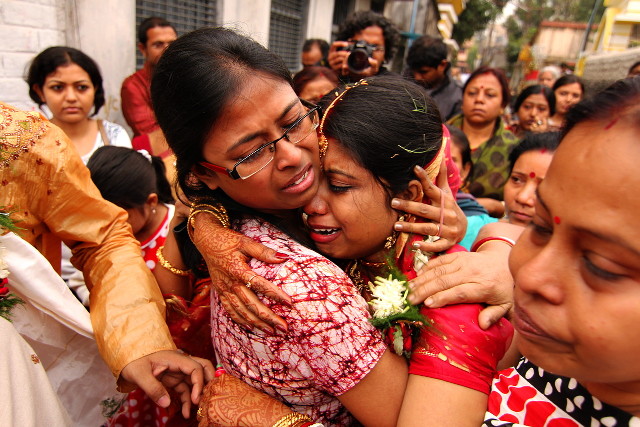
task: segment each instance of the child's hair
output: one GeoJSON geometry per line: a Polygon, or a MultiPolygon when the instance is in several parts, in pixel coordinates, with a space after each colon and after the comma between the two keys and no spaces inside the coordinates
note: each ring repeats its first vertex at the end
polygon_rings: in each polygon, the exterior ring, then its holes
{"type": "Polygon", "coordinates": [[[145,204],[151,193],[157,193],[159,202],[170,204],[174,203],[170,185],[167,179],[165,166],[161,158],[141,153],[126,147],[110,146],[104,146],[97,149],[90,158],[87,165],[91,173],[91,178],[100,191],[103,198],[124,209],[137,208],[145,204]]]}
{"type": "Polygon", "coordinates": [[[469,163],[470,167],[469,172],[463,184],[466,184],[469,179],[473,173],[473,163],[471,159],[471,151],[470,144],[467,137],[462,130],[455,126],[451,125],[446,125],[451,137],[451,142],[457,147],[461,154],[462,167],[469,163]]]}
{"type": "Polygon", "coordinates": [[[98,113],[105,101],[105,97],[101,74],[98,66],[94,60],[80,50],[69,47],[61,46],[54,46],[46,49],[37,55],[32,61],[29,67],[25,80],[29,87],[29,95],[31,99],[41,107],[45,103],[35,91],[35,86],[42,90],[47,76],[56,71],[58,67],[72,64],[76,64],[88,74],[95,89],[94,102],[94,110],[92,116],[98,113]]]}
{"type": "Polygon", "coordinates": [[[549,116],[553,116],[555,113],[555,107],[556,101],[554,92],[549,88],[543,85],[537,84],[526,87],[518,96],[515,102],[513,111],[517,113],[520,107],[529,96],[536,94],[542,94],[546,100],[549,108],[549,116]]]}
{"type": "Polygon", "coordinates": [[[322,132],[328,137],[335,138],[350,151],[358,163],[371,172],[392,195],[398,194],[407,188],[409,182],[415,178],[414,169],[416,165],[424,167],[436,156],[441,145],[443,136],[442,121],[436,104],[419,85],[395,75],[384,75],[367,78],[348,90],[328,112],[326,109],[336,95],[325,97],[322,101],[326,117],[322,132]]]}
{"type": "Polygon", "coordinates": [[[511,173],[516,162],[521,155],[530,151],[547,151],[552,153],[555,152],[560,142],[560,132],[553,131],[555,132],[528,133],[518,145],[514,147],[509,156],[510,168],[508,173],[511,173]]]}

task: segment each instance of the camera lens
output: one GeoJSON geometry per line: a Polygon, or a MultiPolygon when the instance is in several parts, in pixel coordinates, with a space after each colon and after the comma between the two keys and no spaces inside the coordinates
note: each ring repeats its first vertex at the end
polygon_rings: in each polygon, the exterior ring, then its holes
{"type": "Polygon", "coordinates": [[[355,48],[351,53],[347,59],[347,63],[349,68],[352,72],[357,74],[362,72],[369,67],[369,54],[366,49],[362,48],[355,48]]]}

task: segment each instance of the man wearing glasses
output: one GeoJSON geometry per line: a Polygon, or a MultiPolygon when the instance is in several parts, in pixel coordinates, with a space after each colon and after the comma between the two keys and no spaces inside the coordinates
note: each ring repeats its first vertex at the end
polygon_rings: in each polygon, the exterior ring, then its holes
{"type": "Polygon", "coordinates": [[[398,44],[400,35],[394,24],[382,15],[371,11],[361,11],[355,13],[342,24],[336,40],[332,45],[328,57],[328,61],[330,66],[344,83],[356,82],[362,78],[382,74],[390,73],[384,66],[384,62],[392,59],[398,44]]]}

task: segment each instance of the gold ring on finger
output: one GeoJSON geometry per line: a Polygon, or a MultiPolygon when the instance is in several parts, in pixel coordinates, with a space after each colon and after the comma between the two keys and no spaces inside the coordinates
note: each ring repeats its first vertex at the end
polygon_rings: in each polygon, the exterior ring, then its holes
{"type": "Polygon", "coordinates": [[[251,281],[257,276],[259,275],[257,274],[255,274],[247,281],[246,286],[248,289],[252,290],[252,285],[251,281]]]}

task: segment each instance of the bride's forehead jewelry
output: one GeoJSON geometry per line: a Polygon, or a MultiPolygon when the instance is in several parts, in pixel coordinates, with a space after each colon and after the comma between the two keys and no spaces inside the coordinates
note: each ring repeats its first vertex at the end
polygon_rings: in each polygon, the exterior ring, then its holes
{"type": "Polygon", "coordinates": [[[330,112],[333,108],[343,97],[349,90],[355,87],[363,85],[368,85],[368,82],[364,79],[363,79],[352,85],[346,87],[342,93],[338,94],[336,93],[336,97],[329,105],[326,109],[320,123],[319,130],[319,150],[320,160],[322,161],[326,154],[328,146],[328,142],[325,134],[324,133],[324,127],[325,121],[328,116],[330,112]]]}

